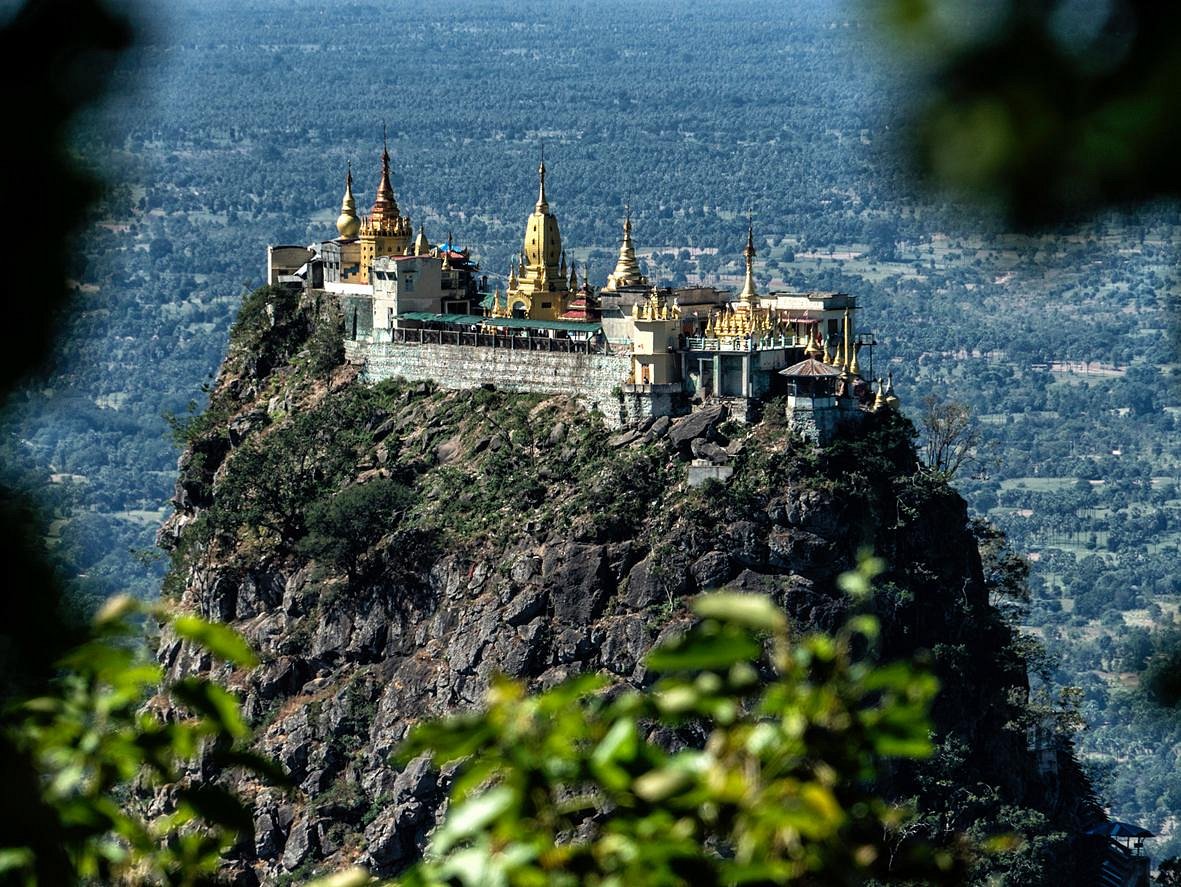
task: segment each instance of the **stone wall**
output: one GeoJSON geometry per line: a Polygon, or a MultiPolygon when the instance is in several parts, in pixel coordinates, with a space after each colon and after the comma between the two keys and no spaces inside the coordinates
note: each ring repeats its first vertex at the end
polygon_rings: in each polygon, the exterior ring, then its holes
{"type": "Polygon", "coordinates": [[[666,416],[678,416],[689,412],[689,406],[682,384],[677,383],[638,385],[634,384],[621,386],[623,395],[623,407],[628,421],[638,421],[652,417],[666,416]]]}
{"type": "MultiPolygon", "coordinates": [[[[371,383],[397,377],[413,381],[433,381],[441,387],[451,389],[468,389],[490,384],[504,390],[573,396],[588,409],[599,409],[608,427],[619,427],[638,418],[623,403],[619,392],[629,373],[630,355],[618,355],[532,351],[462,345],[358,342],[346,341],[346,358],[364,365],[364,378],[371,383]]],[[[653,412],[648,406],[643,415],[649,415],[653,412]]]]}
{"type": "Polygon", "coordinates": [[[370,338],[373,332],[373,296],[369,294],[346,294],[338,295],[344,326],[344,332],[346,343],[349,339],[370,338]]]}
{"type": "Polygon", "coordinates": [[[841,428],[858,423],[864,419],[866,413],[857,406],[852,398],[788,396],[786,407],[786,418],[791,429],[806,439],[822,446],[832,441],[840,432],[841,428]]]}

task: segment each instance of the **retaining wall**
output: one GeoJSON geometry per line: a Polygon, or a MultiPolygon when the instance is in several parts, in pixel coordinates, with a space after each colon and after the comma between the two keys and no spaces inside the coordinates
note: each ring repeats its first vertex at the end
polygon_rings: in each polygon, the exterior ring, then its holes
{"type": "Polygon", "coordinates": [[[574,396],[585,408],[600,410],[608,427],[616,428],[634,419],[621,400],[620,391],[630,369],[630,355],[618,355],[532,351],[462,345],[383,343],[346,341],[346,358],[364,365],[363,378],[371,383],[397,377],[413,381],[432,381],[446,389],[469,389],[489,384],[505,390],[557,395],[574,396]]]}

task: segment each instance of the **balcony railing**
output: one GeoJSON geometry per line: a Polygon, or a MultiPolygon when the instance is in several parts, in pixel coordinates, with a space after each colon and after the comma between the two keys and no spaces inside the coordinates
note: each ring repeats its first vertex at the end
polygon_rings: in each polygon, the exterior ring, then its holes
{"type": "Polygon", "coordinates": [[[599,343],[562,337],[530,335],[501,335],[463,330],[418,328],[397,328],[389,329],[375,328],[371,339],[373,343],[420,344],[436,344],[506,349],[510,350],[558,353],[604,353],[604,347],[599,343]]]}
{"type": "Polygon", "coordinates": [[[711,337],[691,337],[686,340],[686,351],[709,351],[752,352],[756,351],[806,347],[808,339],[791,335],[771,335],[767,336],[711,337]]]}

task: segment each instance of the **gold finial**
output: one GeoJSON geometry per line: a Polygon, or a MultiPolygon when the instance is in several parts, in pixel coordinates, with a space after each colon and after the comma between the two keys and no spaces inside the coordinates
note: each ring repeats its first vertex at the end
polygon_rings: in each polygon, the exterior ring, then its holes
{"type": "Polygon", "coordinates": [[[541,146],[541,158],[538,169],[539,181],[539,194],[536,206],[537,212],[544,213],[548,212],[548,203],[545,190],[546,168],[544,158],[544,143],[541,146]]]}
{"type": "Polygon", "coordinates": [[[518,280],[515,260],[510,260],[510,271],[508,281],[508,290],[516,290],[518,286],[518,280]]]}
{"type": "Polygon", "coordinates": [[[341,212],[336,222],[336,226],[342,239],[352,239],[356,237],[360,227],[360,220],[357,215],[355,201],[352,189],[351,159],[348,163],[346,178],[346,186],[341,207],[341,212]]]}
{"type": "Polygon", "coordinates": [[[442,267],[443,270],[450,270],[451,266],[450,259],[450,255],[453,245],[453,236],[451,231],[449,229],[447,243],[443,252],[442,267]]]}
{"type": "Polygon", "coordinates": [[[576,266],[574,262],[571,262],[570,269],[569,286],[570,292],[575,292],[577,289],[578,281],[576,271],[576,266]]]}

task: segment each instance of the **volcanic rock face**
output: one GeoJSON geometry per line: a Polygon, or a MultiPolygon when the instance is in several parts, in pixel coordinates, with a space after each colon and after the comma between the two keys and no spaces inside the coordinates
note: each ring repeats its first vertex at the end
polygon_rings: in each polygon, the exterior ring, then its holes
{"type": "MultiPolygon", "coordinates": [[[[970,749],[983,779],[995,772],[1015,801],[1041,792],[1022,736],[1004,731],[1009,693],[1024,688],[1025,674],[991,665],[1012,637],[991,611],[963,500],[917,470],[906,421],[890,416],[867,426],[864,438],[819,454],[769,422],[748,429],[727,422],[721,407],[648,428],[623,445],[607,446],[607,431],[571,403],[480,391],[439,394],[422,385],[363,389],[344,366],[325,384],[281,364],[264,379],[230,353],[204,427],[182,459],[175,513],[160,535],[175,563],[167,587],[182,606],[232,625],[250,640],[262,663],[248,673],[216,673],[241,695],[259,749],[283,764],[297,787],[290,793],[239,781],[255,810],[254,845],[236,848],[232,875],[242,882],[306,875],[360,862],[379,874],[393,874],[420,855],[442,804],[447,779],[419,759],[400,769],[390,757],[414,722],[478,705],[494,675],[520,676],[539,688],[580,672],[598,671],[635,686],[645,683],[644,656],[660,636],[686,623],[685,597],[722,586],[771,595],[801,629],[832,629],[850,609],[835,580],[869,546],[889,561],[885,593],[871,604],[883,622],[882,653],[887,658],[945,646],[978,665],[959,673],[937,702],[937,725],[970,749]],[[730,485],[687,488],[684,465],[704,447],[736,468],[730,485]],[[350,490],[363,503],[366,489],[390,497],[359,526],[347,522],[359,511],[333,508],[350,490]]],[[[173,677],[212,670],[212,663],[166,635],[158,656],[173,677]]]]}

